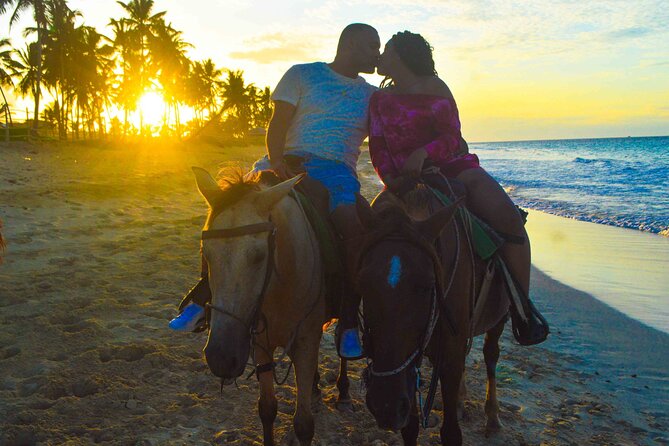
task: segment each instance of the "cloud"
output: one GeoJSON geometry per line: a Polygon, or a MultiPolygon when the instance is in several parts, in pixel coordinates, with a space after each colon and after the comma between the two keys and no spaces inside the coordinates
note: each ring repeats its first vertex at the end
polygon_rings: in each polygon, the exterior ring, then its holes
{"type": "Polygon", "coordinates": [[[245,45],[252,48],[230,52],[230,57],[237,59],[244,59],[263,64],[270,64],[278,62],[291,62],[298,61],[303,62],[317,59],[323,47],[321,36],[310,35],[308,39],[301,35],[293,35],[280,32],[274,32],[251,37],[245,41],[245,45]]]}
{"type": "Polygon", "coordinates": [[[268,47],[245,51],[237,51],[229,53],[231,57],[237,59],[245,59],[264,64],[269,64],[277,62],[292,61],[304,61],[313,59],[313,52],[310,48],[302,47],[285,46],[283,47],[268,47]]]}
{"type": "Polygon", "coordinates": [[[609,37],[615,39],[622,39],[642,37],[652,33],[653,31],[652,29],[645,27],[632,27],[624,29],[616,30],[609,33],[608,34],[609,37]]]}

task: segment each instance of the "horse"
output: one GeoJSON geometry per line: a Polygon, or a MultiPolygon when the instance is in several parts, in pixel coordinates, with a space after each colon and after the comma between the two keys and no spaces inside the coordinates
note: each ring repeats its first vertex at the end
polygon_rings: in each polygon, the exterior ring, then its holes
{"type": "MultiPolygon", "coordinates": [[[[281,346],[293,362],[297,389],[297,399],[291,435],[296,436],[301,446],[310,445],[314,434],[312,399],[321,397],[318,387],[318,356],[323,324],[329,321],[324,292],[323,266],[316,236],[298,200],[294,198],[292,191],[301,176],[270,186],[241,173],[235,178],[224,180],[221,187],[204,169],[194,167],[197,187],[209,206],[209,212],[202,232],[202,252],[207,262],[212,299],[207,309],[210,317],[208,339],[203,352],[210,371],[223,381],[231,381],[243,374],[250,354],[254,360],[260,389],[258,409],[263,428],[264,446],[274,445],[273,426],[277,413],[277,401],[274,389],[273,359],[275,350],[281,346]]],[[[342,361],[337,385],[339,390],[338,403],[345,406],[350,400],[346,363],[342,361]]]]}
{"type": "Polygon", "coordinates": [[[473,326],[474,298],[481,289],[485,267],[471,249],[469,229],[462,218],[454,218],[459,202],[432,212],[436,201],[427,187],[410,193],[400,200],[383,191],[370,206],[361,201],[357,205],[359,217],[366,229],[366,240],[363,244],[357,279],[358,289],[362,296],[364,328],[363,340],[368,357],[368,366],[363,376],[367,384],[366,403],[381,429],[400,430],[405,445],[416,445],[420,415],[425,420],[428,415],[416,400],[416,393],[420,391],[420,365],[423,355],[427,356],[435,369],[432,380],[440,379],[443,404],[443,420],[440,433],[442,445],[462,445],[462,436],[457,413],[463,409],[465,360],[473,336],[486,332],[483,350],[488,378],[485,407],[487,418],[486,435],[492,434],[501,428],[496,390],[495,370],[499,355],[498,343],[508,316],[508,299],[500,276],[492,280],[484,310],[477,307],[478,323],[473,326]]]}

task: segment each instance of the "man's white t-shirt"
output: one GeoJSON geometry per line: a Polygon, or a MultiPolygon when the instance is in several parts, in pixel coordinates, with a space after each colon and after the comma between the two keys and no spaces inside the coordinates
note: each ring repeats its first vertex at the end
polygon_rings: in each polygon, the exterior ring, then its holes
{"type": "Polygon", "coordinates": [[[294,65],[287,71],[276,87],[272,95],[273,101],[283,101],[296,106],[296,112],[287,133],[285,149],[284,153],[295,151],[306,152],[323,158],[344,162],[355,171],[361,145],[368,133],[368,106],[369,100],[376,87],[369,84],[360,76],[354,79],[336,73],[324,62],[294,65]]]}

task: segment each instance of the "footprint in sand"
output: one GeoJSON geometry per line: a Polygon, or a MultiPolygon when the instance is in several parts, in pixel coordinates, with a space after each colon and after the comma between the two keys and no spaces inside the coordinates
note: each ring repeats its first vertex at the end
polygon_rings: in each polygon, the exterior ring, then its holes
{"type": "Polygon", "coordinates": [[[82,380],[74,382],[71,387],[72,393],[75,397],[81,398],[92,395],[98,392],[100,388],[99,384],[95,381],[89,378],[87,378],[82,380]]]}
{"type": "Polygon", "coordinates": [[[21,349],[19,347],[15,346],[11,346],[0,350],[0,360],[5,360],[13,357],[21,353],[21,349]]]}
{"type": "Polygon", "coordinates": [[[123,360],[128,362],[132,362],[140,360],[147,354],[154,351],[155,349],[149,346],[141,345],[128,345],[126,346],[114,347],[101,350],[99,356],[101,362],[105,363],[114,360],[123,360]]]}

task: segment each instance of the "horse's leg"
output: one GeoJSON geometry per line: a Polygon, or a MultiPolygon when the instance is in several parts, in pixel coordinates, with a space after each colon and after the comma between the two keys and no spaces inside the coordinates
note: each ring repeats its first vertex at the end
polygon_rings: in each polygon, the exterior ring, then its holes
{"type": "Polygon", "coordinates": [[[488,437],[503,428],[499,418],[499,406],[497,398],[496,385],[496,368],[500,352],[499,345],[499,341],[505,325],[506,316],[494,327],[486,333],[484,342],[483,351],[487,374],[487,387],[486,394],[485,411],[487,418],[486,428],[485,432],[488,437]]]}
{"type": "Polygon", "coordinates": [[[295,371],[297,388],[297,400],[295,413],[293,419],[293,425],[295,434],[301,446],[306,446],[310,445],[314,434],[314,421],[311,404],[314,379],[317,371],[318,361],[318,351],[320,339],[319,332],[303,337],[309,342],[300,342],[294,349],[293,359],[295,367],[295,371]]]}
{"type": "Polygon", "coordinates": [[[446,354],[443,356],[448,359],[442,367],[441,374],[441,387],[443,403],[443,421],[440,433],[442,445],[454,446],[460,446],[462,443],[462,434],[459,425],[457,412],[458,399],[461,382],[463,378],[465,354],[465,348],[466,340],[451,339],[444,347],[446,354]]]}
{"type": "MultiPolygon", "coordinates": [[[[277,412],[277,401],[274,390],[273,371],[268,371],[263,373],[259,374],[259,378],[260,395],[258,401],[258,409],[263,428],[263,444],[266,446],[274,446],[273,427],[277,412]]],[[[257,350],[255,359],[257,364],[265,364],[271,362],[273,357],[273,351],[268,354],[257,350]]]]}
{"type": "Polygon", "coordinates": [[[401,433],[405,446],[413,446],[417,445],[417,440],[419,432],[419,419],[418,410],[416,402],[414,397],[414,399],[408,425],[402,429],[401,433]]]}
{"type": "Polygon", "coordinates": [[[319,375],[318,367],[315,372],[313,384],[312,389],[312,398],[314,402],[320,399],[321,395],[321,391],[319,387],[320,377],[320,373],[319,375]]]}
{"type": "Polygon", "coordinates": [[[466,420],[468,415],[465,409],[464,402],[468,395],[467,391],[466,380],[466,370],[464,370],[462,376],[460,383],[459,389],[457,409],[458,419],[462,421],[466,420]]]}
{"type": "Polygon", "coordinates": [[[341,411],[352,411],[352,400],[349,392],[350,386],[350,382],[347,373],[347,360],[340,357],[340,365],[339,374],[337,380],[337,386],[339,395],[335,405],[336,408],[341,411]]]}

